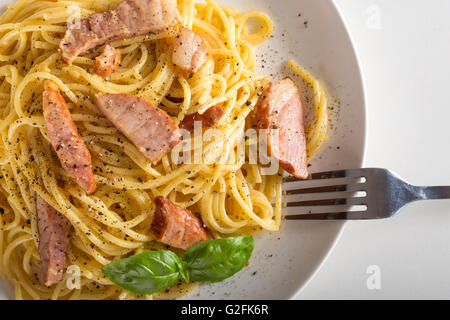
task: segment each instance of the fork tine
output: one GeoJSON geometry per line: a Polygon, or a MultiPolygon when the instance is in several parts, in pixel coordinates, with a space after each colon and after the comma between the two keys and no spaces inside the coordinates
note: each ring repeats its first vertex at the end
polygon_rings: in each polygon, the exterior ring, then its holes
{"type": "Polygon", "coordinates": [[[327,213],[309,214],[291,215],[285,216],[285,220],[365,220],[369,218],[367,211],[352,211],[350,212],[327,213]]]}
{"type": "Polygon", "coordinates": [[[286,207],[298,207],[317,206],[329,206],[341,204],[337,202],[340,200],[346,200],[344,199],[324,199],[322,200],[310,200],[300,201],[290,202],[286,202],[286,207]]]}
{"type": "Polygon", "coordinates": [[[311,178],[312,180],[325,179],[344,178],[348,177],[347,176],[346,174],[346,170],[341,170],[337,171],[332,171],[315,173],[311,174],[311,178]]]}
{"type": "Polygon", "coordinates": [[[357,178],[364,177],[364,169],[348,169],[346,170],[330,171],[326,172],[316,173],[312,174],[311,177],[313,180],[320,179],[325,179],[346,178],[357,178]]]}
{"type": "Polygon", "coordinates": [[[346,187],[345,191],[351,193],[362,192],[366,192],[367,190],[367,185],[364,181],[363,183],[358,183],[350,184],[346,185],[346,187]]]}
{"type": "MultiPolygon", "coordinates": [[[[345,170],[331,171],[315,173],[311,174],[311,179],[308,179],[311,180],[325,180],[329,179],[348,178],[360,178],[365,176],[364,169],[349,169],[345,170]]],[[[283,182],[287,183],[291,182],[295,182],[302,181],[294,177],[290,176],[291,177],[287,177],[283,178],[283,182]]],[[[309,180],[304,180],[304,181],[308,181],[309,180]]]]}
{"type": "Polygon", "coordinates": [[[303,188],[285,190],[285,195],[308,194],[319,194],[324,193],[341,192],[354,193],[362,191],[366,191],[365,188],[365,183],[351,183],[345,185],[325,186],[321,187],[303,188]]]}
{"type": "Polygon", "coordinates": [[[302,181],[294,178],[289,178],[283,179],[284,187],[286,213],[292,215],[285,215],[286,220],[362,220],[371,219],[367,205],[368,197],[367,191],[368,185],[367,180],[370,173],[363,169],[351,169],[316,173],[311,175],[311,179],[302,181]]]}
{"type": "Polygon", "coordinates": [[[346,197],[348,198],[325,199],[319,200],[321,199],[289,202],[285,202],[286,207],[295,207],[318,206],[330,206],[337,205],[358,206],[362,206],[366,205],[366,197],[346,197]]]}
{"type": "Polygon", "coordinates": [[[298,178],[291,176],[283,178],[283,182],[285,183],[303,181],[326,179],[345,178],[346,176],[346,170],[340,170],[338,171],[331,171],[315,173],[311,174],[310,178],[305,180],[299,180],[298,178]]]}
{"type": "Polygon", "coordinates": [[[316,193],[335,192],[339,192],[346,191],[346,185],[338,185],[334,186],[323,186],[321,187],[303,188],[289,190],[285,190],[286,195],[297,194],[305,194],[316,193]]]}

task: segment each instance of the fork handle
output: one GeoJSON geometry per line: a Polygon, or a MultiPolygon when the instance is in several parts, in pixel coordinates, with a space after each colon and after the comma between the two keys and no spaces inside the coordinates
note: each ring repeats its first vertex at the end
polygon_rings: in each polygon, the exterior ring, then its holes
{"type": "Polygon", "coordinates": [[[416,187],[416,194],[419,199],[424,200],[448,199],[450,199],[450,186],[433,186],[429,187],[416,187]]]}

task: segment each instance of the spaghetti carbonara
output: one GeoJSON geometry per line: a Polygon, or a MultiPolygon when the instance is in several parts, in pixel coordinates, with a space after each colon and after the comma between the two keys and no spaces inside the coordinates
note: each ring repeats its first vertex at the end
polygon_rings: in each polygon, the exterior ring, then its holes
{"type": "MultiPolygon", "coordinates": [[[[96,57],[101,53],[101,48],[95,48],[75,58],[72,64],[63,63],[58,46],[69,25],[94,13],[110,10],[119,4],[120,0],[20,0],[10,5],[0,17],[0,214],[0,273],[14,285],[16,299],[98,299],[175,298],[190,291],[196,284],[182,284],[158,294],[138,296],[116,286],[102,274],[101,268],[110,262],[152,249],[166,248],[149,233],[155,208],[154,197],[162,196],[198,215],[214,238],[253,233],[260,230],[276,231],[280,228],[282,205],[282,169],[271,175],[261,174],[262,165],[239,161],[237,146],[249,124],[249,118],[269,78],[256,72],[257,62],[255,56],[257,45],[269,39],[274,28],[272,19],[266,13],[255,11],[241,13],[235,9],[212,1],[177,0],[183,27],[194,31],[204,39],[209,56],[198,72],[189,75],[177,71],[167,50],[166,34],[153,34],[112,41],[110,45],[121,50],[120,68],[105,79],[93,72],[96,57]],[[95,104],[93,98],[97,93],[118,93],[135,95],[165,110],[178,125],[188,114],[205,112],[209,107],[220,105],[225,114],[214,126],[218,134],[197,145],[195,134],[187,145],[183,143],[178,148],[186,147],[192,161],[184,162],[170,154],[165,155],[155,165],[106,118],[95,104]],[[42,111],[43,82],[50,79],[63,95],[79,133],[90,152],[97,189],[90,195],[81,189],[61,166],[51,145],[42,111]],[[42,283],[38,225],[36,214],[36,195],[40,197],[64,216],[70,224],[66,266],[80,270],[79,288],[68,288],[66,280],[73,274],[65,271],[64,280],[48,288],[42,283]],[[257,31],[252,33],[246,25],[257,20],[259,24],[257,31]]],[[[315,121],[305,129],[309,157],[326,141],[328,119],[326,95],[320,83],[291,60],[290,67],[307,81],[314,90],[316,112],[315,121]]],[[[252,142],[248,139],[245,147],[249,148],[252,142]]]]}

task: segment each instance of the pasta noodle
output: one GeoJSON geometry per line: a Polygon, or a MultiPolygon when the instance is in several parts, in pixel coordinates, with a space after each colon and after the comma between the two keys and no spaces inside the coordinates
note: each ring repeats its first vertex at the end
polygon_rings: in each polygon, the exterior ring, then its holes
{"type": "MultiPolygon", "coordinates": [[[[16,299],[134,299],[175,298],[190,291],[196,284],[182,284],[165,292],[151,296],[139,297],[112,284],[101,272],[101,267],[112,261],[150,249],[165,248],[162,244],[155,242],[148,232],[154,212],[154,197],[162,195],[181,206],[201,215],[202,220],[215,237],[252,233],[261,230],[277,231],[281,225],[282,172],[271,176],[261,175],[261,165],[237,162],[237,144],[248,126],[247,119],[258,99],[258,94],[270,79],[256,73],[255,46],[270,38],[273,30],[273,20],[265,13],[254,11],[243,13],[210,0],[200,3],[190,0],[178,0],[178,6],[186,28],[193,29],[205,39],[210,57],[200,71],[189,77],[175,71],[166,50],[164,35],[145,36],[111,42],[112,47],[120,48],[122,55],[121,68],[107,80],[92,73],[96,57],[103,48],[98,48],[76,58],[72,66],[61,62],[58,45],[66,30],[66,23],[75,17],[85,17],[95,12],[104,11],[116,7],[120,0],[20,0],[9,6],[0,18],[0,119],[0,273],[14,285],[16,299]],[[152,165],[99,111],[92,99],[96,92],[135,94],[162,108],[180,122],[187,113],[203,112],[213,105],[221,105],[226,113],[216,127],[219,134],[199,147],[193,138],[189,153],[195,161],[181,164],[168,154],[156,165],[152,165]],[[50,78],[64,95],[76,125],[92,156],[97,189],[93,195],[87,195],[61,167],[50,145],[42,113],[43,81],[50,78]],[[79,289],[67,289],[66,282],[71,274],[65,274],[65,280],[49,288],[41,283],[35,198],[37,194],[69,219],[71,225],[67,265],[77,265],[81,271],[81,285],[79,289]],[[250,19],[260,21],[258,32],[250,33],[246,25],[250,19]],[[225,163],[209,161],[222,154],[225,163]]],[[[309,157],[325,142],[327,131],[327,105],[325,90],[310,74],[291,61],[288,65],[312,86],[315,92],[316,120],[307,130],[308,151],[309,157]]]]}

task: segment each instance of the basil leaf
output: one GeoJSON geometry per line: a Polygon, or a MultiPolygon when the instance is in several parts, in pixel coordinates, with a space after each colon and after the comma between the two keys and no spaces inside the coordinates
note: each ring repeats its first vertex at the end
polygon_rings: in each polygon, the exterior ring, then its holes
{"type": "Polygon", "coordinates": [[[230,277],[239,271],[245,266],[251,255],[254,247],[254,241],[252,237],[244,236],[234,237],[200,242],[188,250],[181,259],[185,262],[191,279],[195,281],[208,282],[218,282],[230,277]]]}
{"type": "Polygon", "coordinates": [[[103,273],[114,283],[119,286],[136,294],[149,294],[162,291],[176,284],[180,277],[189,282],[188,274],[185,269],[185,265],[173,251],[161,250],[159,251],[150,251],[113,262],[107,265],[102,268],[103,273]]]}

